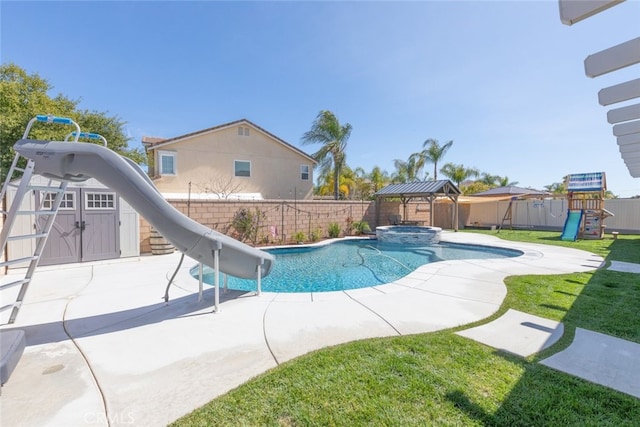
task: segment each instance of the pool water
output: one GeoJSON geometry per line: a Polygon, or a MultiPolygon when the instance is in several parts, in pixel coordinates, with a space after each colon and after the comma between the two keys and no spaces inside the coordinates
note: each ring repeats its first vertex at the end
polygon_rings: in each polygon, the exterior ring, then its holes
{"type": "MultiPolygon", "coordinates": [[[[482,246],[447,243],[441,243],[423,246],[412,246],[383,243],[371,239],[341,241],[322,246],[277,248],[266,250],[276,256],[276,261],[270,274],[262,280],[262,290],[266,292],[315,292],[336,291],[368,287],[392,282],[409,274],[424,264],[446,260],[502,258],[520,256],[522,252],[514,250],[482,246]]],[[[228,276],[227,287],[231,289],[250,291],[256,290],[256,281],[228,276]]],[[[214,284],[213,270],[205,266],[203,281],[208,284],[214,284]]],[[[191,272],[197,278],[197,266],[191,272]]],[[[221,275],[221,287],[224,282],[221,275]]]]}

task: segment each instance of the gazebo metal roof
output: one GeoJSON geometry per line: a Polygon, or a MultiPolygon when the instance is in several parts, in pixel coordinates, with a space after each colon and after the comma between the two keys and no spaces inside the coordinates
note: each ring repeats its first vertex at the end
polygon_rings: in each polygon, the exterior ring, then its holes
{"type": "Polygon", "coordinates": [[[383,188],[374,194],[377,197],[425,197],[442,195],[446,196],[451,195],[460,195],[461,191],[449,180],[437,180],[433,181],[423,181],[407,183],[391,184],[383,188]]]}

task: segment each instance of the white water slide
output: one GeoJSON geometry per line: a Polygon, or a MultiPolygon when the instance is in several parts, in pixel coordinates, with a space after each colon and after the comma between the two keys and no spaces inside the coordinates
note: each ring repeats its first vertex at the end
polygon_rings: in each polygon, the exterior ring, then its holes
{"type": "Polygon", "coordinates": [[[195,260],[215,269],[214,252],[219,249],[219,270],[224,273],[242,278],[259,280],[270,272],[275,258],[270,254],[252,247],[230,237],[215,231],[185,216],[165,200],[144,172],[134,162],[121,156],[109,149],[95,144],[72,142],[46,141],[30,139],[21,139],[13,147],[21,155],[34,161],[34,173],[50,178],[63,181],[80,182],[93,177],[118,193],[164,237],[179,250],[195,260]]]}

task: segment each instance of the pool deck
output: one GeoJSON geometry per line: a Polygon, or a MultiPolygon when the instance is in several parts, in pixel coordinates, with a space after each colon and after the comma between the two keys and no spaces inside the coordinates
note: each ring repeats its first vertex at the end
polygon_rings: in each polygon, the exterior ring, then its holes
{"type": "MultiPolygon", "coordinates": [[[[603,258],[586,252],[561,247],[510,242],[482,234],[443,232],[443,240],[520,249],[525,254],[515,258],[449,261],[425,265],[408,276],[390,284],[340,292],[294,294],[221,292],[221,312],[213,313],[213,288],[206,289],[203,302],[198,302],[198,284],[187,272],[196,262],[186,258],[171,289],[169,304],[163,302],[164,289],[179,260],[180,253],[99,262],[38,268],[16,323],[1,329],[22,329],[26,332],[27,348],[8,382],[2,387],[0,425],[50,425],[54,426],[107,425],[165,425],[255,376],[312,350],[359,339],[429,332],[471,323],[488,317],[498,310],[506,294],[505,276],[526,274],[556,274],[594,270],[602,265],[603,258]]],[[[15,272],[0,278],[0,283],[8,281],[15,272]]]]}

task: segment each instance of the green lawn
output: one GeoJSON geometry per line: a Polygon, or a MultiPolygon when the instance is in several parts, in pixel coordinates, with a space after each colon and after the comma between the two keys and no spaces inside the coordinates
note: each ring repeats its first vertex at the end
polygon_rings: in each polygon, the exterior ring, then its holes
{"type": "MultiPolygon", "coordinates": [[[[542,354],[523,359],[458,336],[449,330],[426,334],[359,341],[317,351],[288,362],[231,391],[174,423],[178,426],[240,425],[245,426],[328,426],[378,425],[395,426],[455,425],[460,426],[488,425],[505,426],[637,426],[640,422],[640,400],[547,368],[536,361],[565,347],[571,342],[576,326],[640,342],[640,277],[633,274],[599,270],[595,272],[550,276],[519,276],[506,279],[508,294],[498,314],[479,323],[486,323],[511,308],[565,322],[565,336],[555,345],[542,354]]],[[[640,236],[619,236],[618,240],[561,242],[558,232],[542,232],[502,230],[497,236],[505,239],[567,246],[586,250],[617,261],[640,262],[640,236]]]]}

